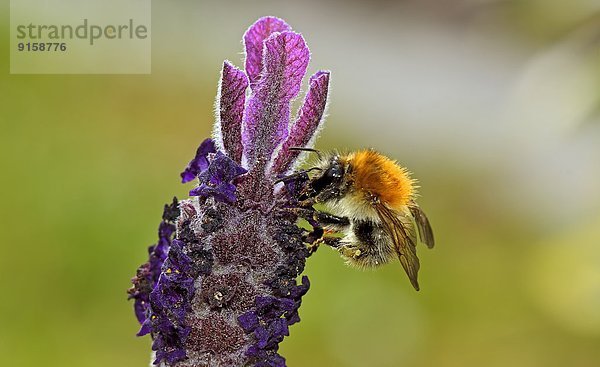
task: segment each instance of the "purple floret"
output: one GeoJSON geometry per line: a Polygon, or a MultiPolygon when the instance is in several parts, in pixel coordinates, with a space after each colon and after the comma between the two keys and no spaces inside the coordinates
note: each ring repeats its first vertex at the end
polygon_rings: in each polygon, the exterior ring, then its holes
{"type": "Polygon", "coordinates": [[[216,151],[215,145],[212,139],[205,139],[202,143],[198,148],[195,157],[190,162],[183,172],[181,173],[182,183],[185,183],[191,181],[197,177],[201,172],[208,168],[209,163],[208,160],[208,155],[211,153],[215,153],[216,151]]]}
{"type": "MultiPolygon", "coordinates": [[[[163,212],[163,221],[160,223],[158,232],[159,236],[158,244],[148,247],[149,257],[148,262],[139,267],[136,276],[132,279],[133,287],[128,290],[129,298],[135,300],[134,305],[134,310],[137,318],[140,324],[145,325],[150,299],[150,294],[158,281],[161,271],[161,267],[167,256],[175,230],[174,220],[179,216],[178,200],[174,198],[172,203],[165,205],[163,212]]],[[[147,334],[147,328],[142,327],[139,333],[147,334]]]]}
{"type": "Polygon", "coordinates": [[[248,333],[253,331],[257,328],[259,324],[259,320],[258,317],[254,311],[249,311],[239,316],[237,320],[244,330],[248,333]]]}
{"type": "Polygon", "coordinates": [[[236,198],[235,193],[237,187],[230,182],[234,179],[248,171],[219,151],[211,161],[207,168],[198,175],[200,185],[190,191],[190,196],[213,197],[218,201],[223,202],[235,202],[236,198]]]}
{"type": "Polygon", "coordinates": [[[186,323],[186,316],[191,309],[191,303],[194,293],[194,279],[192,275],[192,261],[183,251],[181,241],[173,240],[166,260],[163,265],[161,274],[157,284],[150,295],[150,309],[149,313],[150,327],[146,326],[156,337],[153,343],[153,350],[157,351],[155,365],[165,358],[170,364],[186,357],[185,343],[191,329],[186,323]]]}

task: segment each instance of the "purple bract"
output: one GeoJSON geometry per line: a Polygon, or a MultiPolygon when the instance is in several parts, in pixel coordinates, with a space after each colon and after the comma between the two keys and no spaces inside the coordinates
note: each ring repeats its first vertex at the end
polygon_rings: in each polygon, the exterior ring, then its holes
{"type": "Polygon", "coordinates": [[[295,182],[275,185],[277,179],[297,167],[301,152],[289,148],[312,146],[323,121],[329,86],[329,71],[319,71],[310,78],[308,89],[297,118],[290,118],[291,103],[299,94],[311,55],[303,38],[281,19],[264,16],[250,27],[244,37],[246,55],[245,70],[240,70],[227,61],[223,63],[216,104],[217,115],[213,137],[203,142],[181,176],[183,183],[197,179],[198,185],[190,191],[190,198],[165,206],[157,244],[149,248],[150,259],[139,268],[129,293],[135,301],[134,309],[141,326],[139,335],[151,334],[154,365],[186,367],[199,366],[285,366],[285,359],[277,353],[279,344],[289,333],[289,326],[300,321],[298,312],[303,296],[310,287],[306,275],[297,283],[309,253],[302,239],[306,231],[296,226],[297,216],[283,209],[294,204],[295,182]]]}

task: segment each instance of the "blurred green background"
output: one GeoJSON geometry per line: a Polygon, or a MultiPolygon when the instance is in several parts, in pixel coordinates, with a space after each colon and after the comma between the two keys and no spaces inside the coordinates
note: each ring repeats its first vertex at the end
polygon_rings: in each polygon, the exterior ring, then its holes
{"type": "Polygon", "coordinates": [[[263,14],[283,17],[305,36],[313,54],[309,73],[325,67],[333,71],[328,123],[317,145],[319,149],[374,147],[407,165],[422,184],[420,203],[431,218],[438,245],[432,252],[420,247],[422,292],[414,293],[398,263],[369,273],[346,268],[334,252],[325,248],[310,259],[306,271],[313,284],[301,307],[302,323],[293,327],[281,350],[291,366],[599,366],[600,359],[600,3],[596,1],[523,0],[513,1],[472,0],[292,2],[181,1],[153,2],[153,73],[148,75],[8,75],[8,4],[4,4],[0,45],[0,137],[2,232],[0,259],[0,366],[146,366],[149,359],[150,338],[136,338],[137,324],[125,292],[137,266],[146,260],[146,247],[155,241],[162,206],[175,195],[184,198],[190,187],[179,184],[179,173],[211,130],[214,97],[221,64],[225,57],[242,66],[240,40],[245,28],[263,14]]]}

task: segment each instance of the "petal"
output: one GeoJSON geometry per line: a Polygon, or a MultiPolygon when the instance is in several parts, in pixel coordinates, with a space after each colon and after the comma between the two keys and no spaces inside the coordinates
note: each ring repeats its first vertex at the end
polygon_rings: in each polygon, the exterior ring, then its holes
{"type": "Polygon", "coordinates": [[[329,85],[330,75],[329,71],[320,71],[311,77],[309,90],[302,106],[298,117],[280,151],[271,170],[273,174],[284,173],[294,167],[296,161],[301,152],[296,150],[290,150],[291,147],[311,147],[321,127],[326,108],[329,85]]]}
{"type": "Polygon", "coordinates": [[[267,346],[269,339],[270,335],[268,331],[265,327],[261,326],[258,326],[254,331],[254,335],[257,339],[257,343],[256,344],[258,348],[263,349],[267,346]]]}
{"type": "Polygon", "coordinates": [[[185,183],[195,179],[198,174],[207,168],[209,163],[208,160],[207,155],[216,151],[214,143],[212,139],[205,139],[198,148],[195,156],[182,173],[180,174],[182,179],[182,183],[185,183]]]}
{"type": "Polygon", "coordinates": [[[179,203],[176,197],[174,197],[172,203],[164,205],[163,213],[161,218],[165,221],[175,222],[179,216],[180,214],[179,203]]]}
{"type": "Polygon", "coordinates": [[[214,187],[204,184],[191,190],[189,193],[190,196],[213,197],[220,202],[233,203],[236,199],[235,193],[236,189],[235,185],[225,182],[224,182],[214,187]]]}
{"type": "Polygon", "coordinates": [[[241,175],[247,172],[247,170],[240,166],[226,155],[219,151],[218,151],[213,159],[210,163],[208,169],[203,171],[198,177],[201,183],[210,183],[216,185],[222,182],[228,182],[241,175]]]}
{"type": "Polygon", "coordinates": [[[244,125],[242,138],[244,149],[245,162],[250,169],[261,170],[270,162],[273,151],[286,137],[289,129],[290,107],[290,102],[299,92],[302,79],[304,77],[310,56],[309,51],[302,36],[298,33],[286,31],[274,34],[265,41],[265,48],[263,74],[252,93],[244,114],[244,125]]]}
{"type": "Polygon", "coordinates": [[[269,330],[271,337],[278,338],[278,337],[289,336],[289,330],[287,320],[280,318],[275,320],[269,325],[269,330]]]}
{"type": "Polygon", "coordinates": [[[216,174],[217,174],[219,180],[226,181],[230,181],[239,176],[247,172],[247,170],[240,166],[228,157],[221,152],[217,152],[214,160],[211,164],[211,170],[214,166],[217,170],[216,174]]]}
{"type": "Polygon", "coordinates": [[[275,355],[270,356],[268,361],[268,365],[272,367],[284,367],[286,366],[285,361],[286,361],[285,358],[284,358],[278,354],[273,354],[275,355]]]}
{"type": "Polygon", "coordinates": [[[290,325],[290,326],[297,323],[301,321],[299,316],[298,311],[295,311],[285,316],[288,321],[288,325],[290,325]]]}
{"type": "Polygon", "coordinates": [[[146,319],[146,313],[148,306],[147,302],[143,300],[139,299],[136,299],[134,303],[134,311],[139,323],[143,325],[145,323],[146,319]]]}
{"type": "Polygon", "coordinates": [[[225,60],[223,67],[220,80],[216,104],[217,116],[214,131],[215,139],[218,149],[224,151],[231,159],[240,164],[242,153],[241,129],[243,113],[245,101],[245,92],[248,86],[248,79],[245,73],[225,60]]]}
{"type": "Polygon", "coordinates": [[[245,353],[246,356],[253,357],[257,357],[261,355],[263,351],[260,349],[255,345],[251,345],[247,350],[245,353]]]}
{"type": "Polygon", "coordinates": [[[252,311],[248,311],[237,318],[238,322],[241,326],[246,332],[251,332],[259,326],[259,321],[257,315],[252,311]]]}
{"type": "Polygon", "coordinates": [[[255,306],[257,310],[260,314],[263,314],[272,308],[275,303],[277,302],[277,298],[270,296],[257,296],[255,300],[255,306]]]}
{"type": "Polygon", "coordinates": [[[143,336],[149,334],[151,331],[151,325],[149,320],[146,320],[142,325],[136,336],[143,336]]]}
{"type": "Polygon", "coordinates": [[[273,33],[291,30],[291,27],[281,19],[274,17],[262,17],[255,22],[246,32],[244,36],[244,42],[246,53],[245,70],[250,82],[252,88],[260,78],[260,74],[263,68],[263,45],[265,40],[273,33]]]}

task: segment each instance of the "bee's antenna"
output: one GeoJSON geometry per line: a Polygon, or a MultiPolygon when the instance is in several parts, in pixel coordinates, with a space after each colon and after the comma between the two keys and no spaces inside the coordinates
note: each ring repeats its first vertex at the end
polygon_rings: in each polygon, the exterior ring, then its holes
{"type": "Polygon", "coordinates": [[[312,152],[316,154],[320,160],[322,157],[321,153],[319,150],[311,148],[299,147],[290,147],[289,150],[303,151],[312,152]]]}
{"type": "Polygon", "coordinates": [[[293,174],[283,177],[275,181],[274,184],[275,184],[286,181],[290,179],[298,177],[303,175],[307,173],[315,170],[322,171],[322,168],[318,167],[312,167],[312,168],[302,171],[297,172],[293,174]]]}

